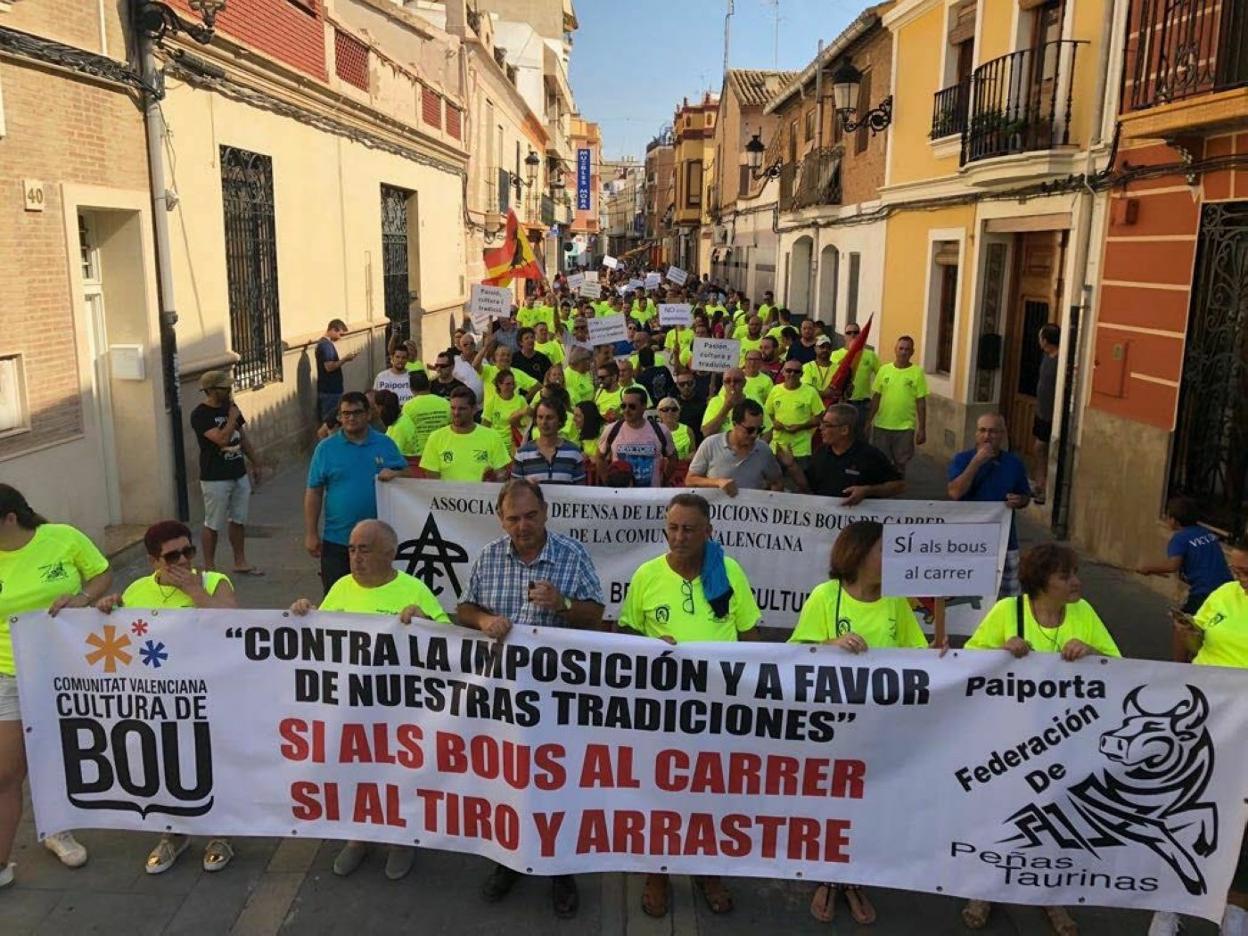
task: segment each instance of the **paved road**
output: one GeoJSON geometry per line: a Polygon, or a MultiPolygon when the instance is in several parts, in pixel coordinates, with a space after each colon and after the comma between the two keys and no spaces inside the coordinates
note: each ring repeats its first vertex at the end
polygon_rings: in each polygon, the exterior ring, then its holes
{"type": "MultiPolygon", "coordinates": [[[[335,879],[330,868],[338,844],[303,840],[249,839],[235,841],[239,855],[225,872],[209,875],[199,869],[200,842],[167,874],[151,878],[142,869],[152,838],[137,834],[85,830],[80,836],[93,856],[84,868],[69,872],[35,841],[29,810],[20,830],[17,851],[18,883],[0,893],[0,936],[24,934],[256,934],[377,934],[423,932],[543,934],[554,932],[639,936],[782,933],[964,934],[956,901],[939,896],[873,889],[880,920],[871,928],[854,926],[843,904],[833,927],[817,924],[808,916],[809,883],[748,880],[731,881],[737,910],[723,918],[711,915],[686,878],[674,879],[673,914],[658,922],[640,912],[640,878],[619,873],[581,878],[582,909],[575,921],[555,921],[549,910],[549,883],[540,879],[524,880],[503,904],[487,906],[476,891],[489,866],[480,858],[423,850],[411,875],[401,883],[388,882],[382,872],[384,854],[379,848],[351,879],[335,879]]],[[[260,489],[253,502],[250,555],[269,574],[236,582],[242,604],[255,607],[286,607],[295,596],[320,597],[315,565],[303,552],[300,507],[304,473],[292,468],[260,489]]],[[[1168,601],[1127,573],[1087,563],[1081,570],[1088,598],[1099,609],[1127,655],[1167,659],[1170,643],[1164,613],[1168,601]]],[[[1146,913],[1072,908],[1085,934],[1144,934],[1149,920],[1146,913]]],[[[999,908],[985,934],[1042,934],[1050,931],[1041,911],[1033,908],[999,908]]],[[[940,465],[922,458],[912,468],[910,497],[943,497],[940,465]]],[[[144,557],[132,553],[119,558],[118,581],[125,584],[146,569],[144,557]]],[[[1023,543],[1043,538],[1043,528],[1024,520],[1023,543]]],[[[1195,922],[1188,933],[1213,934],[1215,927],[1195,922]]]]}

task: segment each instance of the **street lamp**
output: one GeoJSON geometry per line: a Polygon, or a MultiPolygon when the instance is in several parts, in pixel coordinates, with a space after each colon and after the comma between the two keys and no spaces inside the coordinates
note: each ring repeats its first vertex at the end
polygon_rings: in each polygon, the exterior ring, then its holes
{"type": "Polygon", "coordinates": [[[524,161],[526,168],[527,186],[531,186],[535,183],[538,170],[541,163],[541,159],[536,152],[530,149],[524,161]]]}
{"type": "Polygon", "coordinates": [[[158,44],[169,34],[185,33],[198,43],[206,45],[211,42],[215,31],[215,19],[226,8],[226,0],[188,0],[189,9],[199,15],[203,25],[196,24],[183,19],[168,5],[158,0],[142,0],[134,10],[135,21],[141,34],[158,44]]]}
{"type": "Polygon", "coordinates": [[[760,132],[752,135],[751,140],[746,144],[745,148],[747,159],[747,165],[750,170],[752,178],[756,180],[763,178],[772,179],[780,176],[781,166],[779,158],[769,167],[762,169],[762,162],[766,149],[760,138],[760,132]]]}
{"type": "Polygon", "coordinates": [[[832,90],[835,109],[843,131],[848,133],[865,126],[870,128],[872,135],[882,131],[890,125],[892,117],[892,95],[885,98],[878,107],[869,110],[856,121],[852,119],[857,110],[856,106],[860,92],[862,72],[855,67],[850,60],[844,59],[832,75],[832,90]]]}

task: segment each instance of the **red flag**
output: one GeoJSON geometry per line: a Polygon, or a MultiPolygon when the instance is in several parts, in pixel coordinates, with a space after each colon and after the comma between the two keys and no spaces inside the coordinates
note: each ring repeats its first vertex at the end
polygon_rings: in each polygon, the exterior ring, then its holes
{"type": "Polygon", "coordinates": [[[847,396],[846,391],[853,378],[853,370],[861,356],[862,349],[865,347],[871,327],[873,316],[871,316],[847,349],[847,353],[841,360],[830,381],[828,389],[832,402],[839,402],[847,396]]]}
{"type": "Polygon", "coordinates": [[[504,286],[509,285],[512,279],[542,279],[544,275],[537,261],[536,256],[523,229],[513,211],[508,211],[504,243],[498,248],[487,248],[482,252],[487,275],[482,281],[486,285],[504,286]]]}

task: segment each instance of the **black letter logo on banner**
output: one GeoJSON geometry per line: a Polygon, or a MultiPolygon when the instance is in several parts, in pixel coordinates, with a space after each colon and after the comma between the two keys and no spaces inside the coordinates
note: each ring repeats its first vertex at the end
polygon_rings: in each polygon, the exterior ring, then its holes
{"type": "Polygon", "coordinates": [[[1164,859],[1192,896],[1207,893],[1207,883],[1195,856],[1207,857],[1216,850],[1218,839],[1218,815],[1216,803],[1201,800],[1214,770],[1215,751],[1205,723],[1209,712],[1207,699],[1197,687],[1188,684],[1188,697],[1167,708],[1144,707],[1139,700],[1143,687],[1136,687],[1123,699],[1124,718],[1120,726],[1099,736],[1099,749],[1111,766],[1072,785],[1067,791],[1065,811],[1059,801],[1043,807],[1032,803],[1007,819],[1019,833],[1001,841],[1037,847],[1047,838],[1063,849],[1084,850],[1096,855],[1096,849],[1143,845],[1164,859]]]}
{"type": "Polygon", "coordinates": [[[443,539],[431,511],[419,536],[415,539],[401,543],[396,554],[396,558],[407,563],[407,573],[423,580],[435,596],[442,595],[443,586],[436,581],[445,576],[457,597],[463,592],[454,566],[460,563],[467,564],[468,556],[465,549],[458,544],[443,539]]]}
{"type": "Polygon", "coordinates": [[[60,734],[68,800],[79,809],[133,810],[141,816],[157,813],[179,816],[201,816],[211,811],[213,778],[210,732],[207,721],[170,721],[150,723],[134,719],[119,720],[109,730],[93,718],[79,717],[60,719],[60,734]],[[189,767],[180,760],[179,732],[184,728],[191,732],[194,764],[189,767]],[[139,757],[137,762],[131,759],[136,749],[139,757]]]}

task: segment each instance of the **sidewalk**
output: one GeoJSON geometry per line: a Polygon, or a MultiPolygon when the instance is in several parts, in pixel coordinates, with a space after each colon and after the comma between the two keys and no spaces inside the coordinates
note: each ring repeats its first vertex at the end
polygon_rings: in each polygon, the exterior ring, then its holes
{"type": "MultiPolygon", "coordinates": [[[[339,880],[330,869],[339,843],[289,839],[235,839],[237,857],[223,873],[206,875],[199,866],[204,840],[195,840],[174,869],[154,878],[142,870],[153,840],[149,835],[87,830],[79,835],[93,856],[84,868],[70,872],[37,842],[28,801],[14,857],[18,865],[18,883],[0,893],[0,935],[101,933],[265,936],[269,934],[383,934],[419,931],[439,933],[598,934],[605,936],[729,936],[764,933],[819,934],[964,934],[957,899],[872,888],[880,922],[869,928],[854,926],[842,902],[833,927],[815,923],[807,912],[812,886],[807,882],[742,879],[728,882],[736,899],[736,911],[720,918],[712,915],[687,878],[673,878],[672,913],[664,920],[650,920],[640,910],[641,877],[621,873],[580,877],[581,909],[574,921],[554,920],[547,880],[523,879],[505,902],[487,906],[477,892],[490,867],[484,859],[422,849],[410,877],[394,884],[383,876],[384,850],[378,847],[354,877],[339,880]]],[[[266,483],[253,498],[248,558],[268,574],[234,579],[241,605],[284,609],[296,597],[320,598],[317,566],[302,547],[303,466],[299,464],[266,483]]],[[[1080,569],[1088,599],[1097,607],[1127,655],[1168,659],[1169,639],[1164,599],[1121,571],[1086,563],[1080,569]]],[[[1145,933],[1148,913],[1072,908],[1083,933],[1107,936],[1145,933]]],[[[1041,909],[1000,907],[984,934],[1049,934],[1041,909]]],[[[922,457],[912,467],[910,497],[944,499],[943,465],[922,457]]],[[[148,568],[140,549],[117,556],[117,582],[123,586],[148,568]]],[[[1023,543],[1042,541],[1045,529],[1023,517],[1023,543]]],[[[1213,934],[1217,928],[1189,921],[1188,934],[1213,934]]]]}

